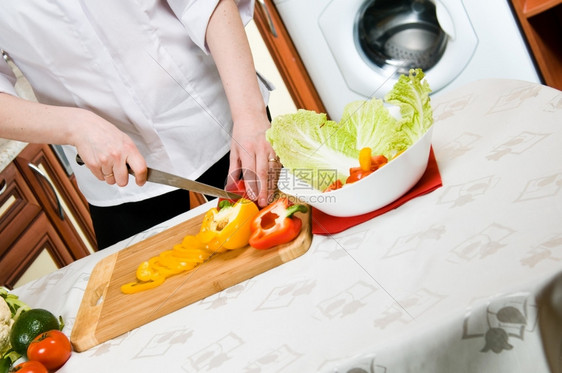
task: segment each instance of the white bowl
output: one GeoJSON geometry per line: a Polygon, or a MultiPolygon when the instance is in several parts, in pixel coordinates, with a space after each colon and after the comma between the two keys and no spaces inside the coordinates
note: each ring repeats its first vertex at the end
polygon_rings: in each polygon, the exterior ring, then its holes
{"type": "Polygon", "coordinates": [[[385,206],[399,198],[411,189],[420,179],[424,173],[428,164],[433,126],[415,143],[404,152],[381,168],[360,180],[333,191],[323,193],[296,177],[286,169],[282,169],[278,185],[280,191],[296,199],[294,202],[306,203],[329,215],[340,217],[355,216],[371,212],[385,206]]]}

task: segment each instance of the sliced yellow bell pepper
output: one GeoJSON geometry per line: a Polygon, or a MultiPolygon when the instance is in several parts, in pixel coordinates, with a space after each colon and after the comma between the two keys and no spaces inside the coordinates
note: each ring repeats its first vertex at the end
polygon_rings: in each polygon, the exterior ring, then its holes
{"type": "Polygon", "coordinates": [[[126,294],[130,294],[137,293],[141,291],[149,289],[154,288],[160,285],[165,281],[165,277],[160,276],[152,280],[140,282],[132,282],[125,284],[121,286],[121,291],[126,294]]]}
{"type": "Polygon", "coordinates": [[[161,275],[153,269],[150,264],[149,261],[143,261],[138,267],[136,273],[136,278],[140,281],[151,281],[157,277],[161,275]]]}
{"type": "Polygon", "coordinates": [[[188,249],[204,249],[205,245],[198,239],[196,235],[186,235],[182,241],[181,246],[188,249]]]}
{"type": "Polygon", "coordinates": [[[182,245],[174,245],[173,250],[172,249],[168,255],[178,260],[187,261],[201,262],[207,259],[212,253],[212,252],[204,248],[187,248],[182,245]]]}
{"type": "Polygon", "coordinates": [[[132,294],[159,286],[169,277],[194,268],[208,259],[215,252],[221,252],[241,248],[248,245],[250,234],[250,223],[259,211],[254,203],[246,199],[241,199],[233,205],[224,206],[220,210],[213,208],[208,211],[205,216],[198,234],[185,236],[181,243],[174,245],[171,250],[166,250],[139,265],[136,272],[137,281],[125,284],[121,287],[121,291],[126,294],[132,294]]]}
{"type": "Polygon", "coordinates": [[[360,150],[359,157],[359,162],[361,170],[362,171],[366,172],[370,171],[371,167],[371,148],[367,147],[365,147],[360,150]]]}

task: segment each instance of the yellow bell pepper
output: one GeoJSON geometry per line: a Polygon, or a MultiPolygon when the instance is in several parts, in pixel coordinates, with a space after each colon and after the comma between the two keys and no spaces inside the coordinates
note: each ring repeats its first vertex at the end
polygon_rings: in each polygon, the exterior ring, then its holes
{"type": "Polygon", "coordinates": [[[136,272],[136,281],[121,285],[121,291],[126,294],[131,294],[156,287],[163,283],[166,278],[194,268],[208,259],[215,252],[221,252],[241,248],[248,245],[250,234],[250,223],[259,211],[254,203],[246,199],[242,199],[232,205],[225,201],[226,205],[219,210],[215,208],[210,209],[205,215],[198,235],[186,235],[181,243],[174,245],[171,250],[166,250],[139,265],[136,272]]]}
{"type": "Polygon", "coordinates": [[[155,271],[150,264],[149,261],[143,261],[138,267],[136,272],[136,276],[137,280],[146,282],[147,281],[151,281],[155,279],[160,276],[161,276],[161,274],[155,271]]]}
{"type": "Polygon", "coordinates": [[[371,148],[367,147],[365,147],[360,150],[359,157],[359,162],[361,171],[366,172],[371,171],[371,148]]]}
{"type": "Polygon", "coordinates": [[[250,229],[250,225],[254,217],[258,214],[259,210],[255,203],[245,198],[241,198],[233,205],[226,204],[219,210],[215,208],[210,209],[204,217],[200,231],[197,235],[197,238],[206,245],[206,248],[214,252],[222,252],[241,248],[248,245],[249,238],[251,233],[250,229]]]}
{"type": "Polygon", "coordinates": [[[141,291],[149,289],[154,288],[162,284],[165,280],[165,276],[159,276],[152,280],[140,282],[132,282],[125,284],[121,286],[121,291],[126,294],[130,294],[137,293],[141,291]]]}

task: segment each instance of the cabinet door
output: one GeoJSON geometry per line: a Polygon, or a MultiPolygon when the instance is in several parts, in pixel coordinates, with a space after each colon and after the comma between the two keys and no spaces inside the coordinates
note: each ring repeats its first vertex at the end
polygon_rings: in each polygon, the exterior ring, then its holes
{"type": "Polygon", "coordinates": [[[265,0],[256,3],[254,20],[259,31],[278,69],[297,108],[311,110],[321,113],[326,113],[326,110],[286,29],[272,0],[265,0]]]}
{"type": "Polygon", "coordinates": [[[78,259],[88,255],[96,249],[92,226],[88,210],[54,154],[48,145],[40,145],[30,144],[15,158],[15,163],[31,187],[52,225],[63,241],[72,258],[78,259]]]}
{"type": "Polygon", "coordinates": [[[524,34],[543,78],[546,84],[557,89],[562,89],[562,0],[511,0],[511,4],[514,9],[524,34]]]}
{"type": "Polygon", "coordinates": [[[38,216],[41,211],[41,207],[35,197],[25,180],[14,164],[10,163],[0,174],[0,230],[2,237],[0,240],[0,258],[4,255],[8,249],[27,228],[34,219],[38,216]]]}
{"type": "MultiPolygon", "coordinates": [[[[0,267],[3,269],[0,272],[0,284],[8,287],[13,288],[18,284],[18,280],[25,276],[28,271],[40,257],[47,257],[51,262],[53,267],[60,268],[74,261],[73,257],[68,252],[63,242],[49,220],[44,213],[41,213],[18,239],[9,249],[5,255],[0,260],[0,267]]],[[[43,266],[44,272],[34,272],[33,276],[37,278],[50,272],[55,269],[43,266]]],[[[28,281],[34,279],[34,277],[30,277],[25,279],[28,281]]]]}

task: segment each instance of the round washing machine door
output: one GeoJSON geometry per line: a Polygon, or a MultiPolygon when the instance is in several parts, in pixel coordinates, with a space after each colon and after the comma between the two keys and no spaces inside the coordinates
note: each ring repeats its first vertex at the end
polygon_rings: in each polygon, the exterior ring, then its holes
{"type": "Polygon", "coordinates": [[[434,67],[444,54],[448,39],[446,32],[441,28],[437,16],[435,3],[429,0],[372,0],[366,2],[358,14],[354,31],[358,47],[365,60],[379,68],[394,67],[398,74],[407,74],[410,68],[420,68],[427,71],[434,67]]]}
{"type": "Polygon", "coordinates": [[[453,81],[469,63],[478,43],[477,38],[461,0],[332,0],[326,7],[319,18],[319,26],[332,55],[349,89],[364,97],[383,97],[395,84],[400,74],[407,74],[410,68],[422,68],[433,92],[438,91],[453,81]]]}

